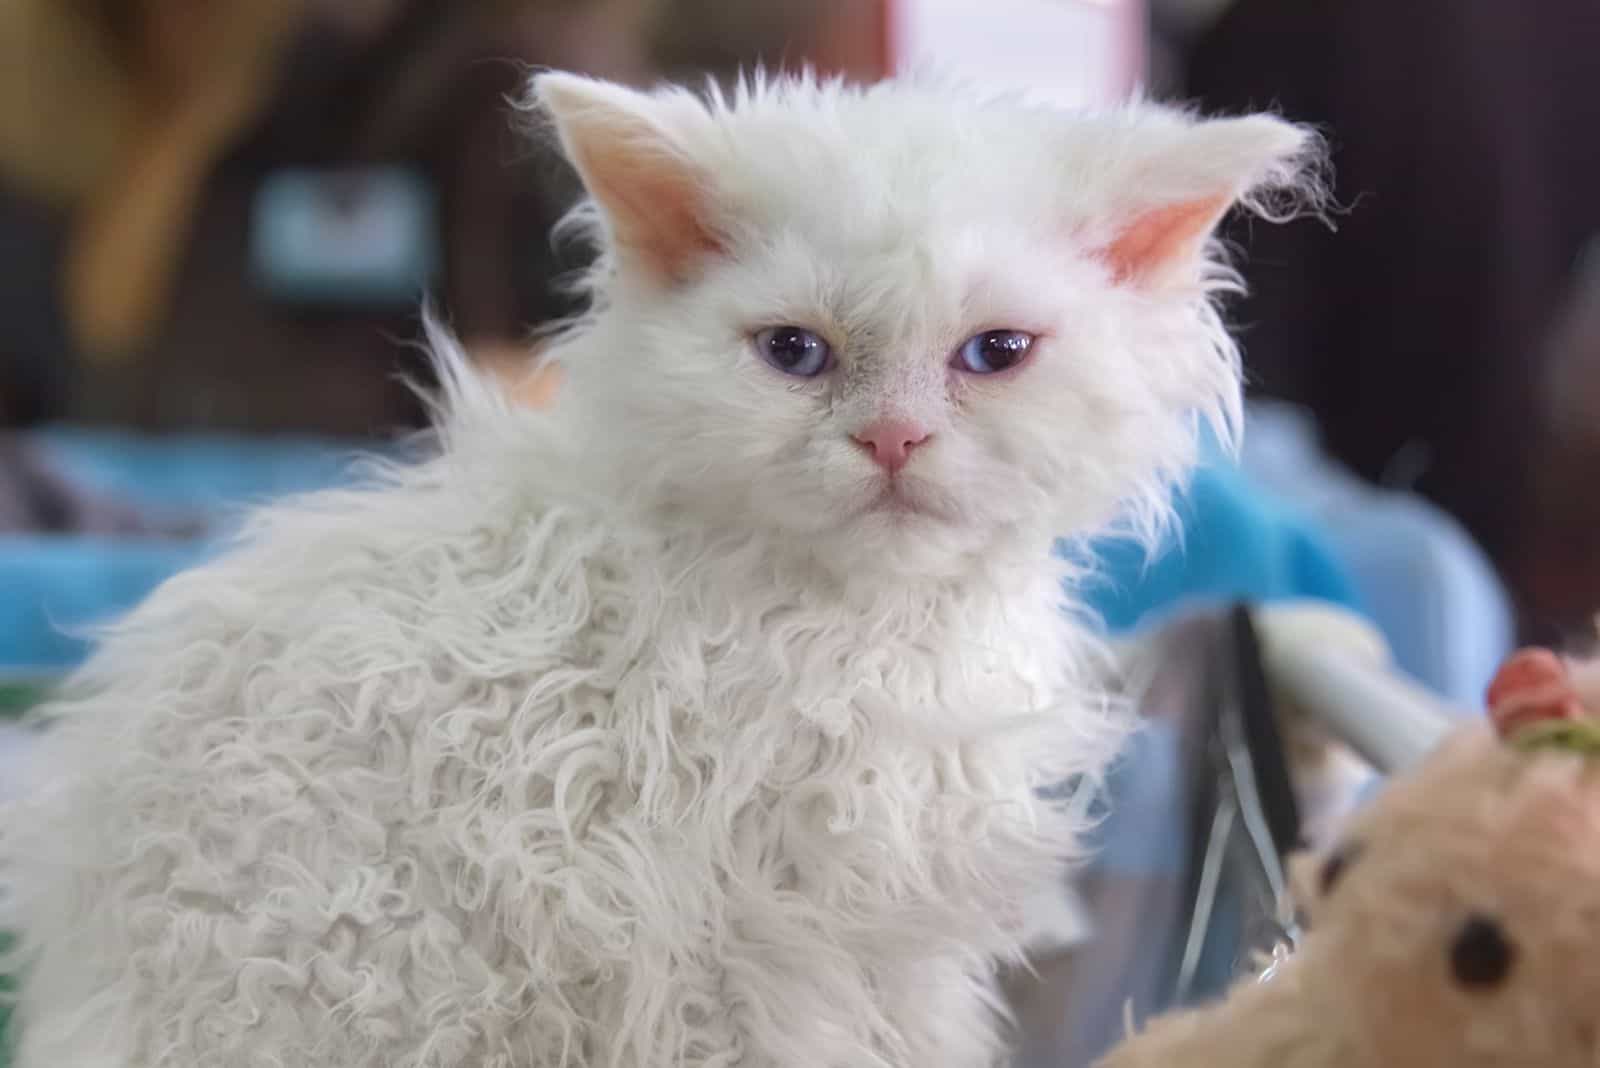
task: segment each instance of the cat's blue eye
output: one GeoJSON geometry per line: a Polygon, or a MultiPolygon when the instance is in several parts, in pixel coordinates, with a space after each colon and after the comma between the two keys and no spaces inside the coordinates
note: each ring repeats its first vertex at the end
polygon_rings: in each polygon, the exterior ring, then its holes
{"type": "Polygon", "coordinates": [[[799,377],[815,377],[828,369],[832,362],[832,351],[827,342],[814,331],[790,325],[762,329],[755,337],[755,344],[759,354],[767,363],[783,373],[799,377]]]}
{"type": "Polygon", "coordinates": [[[958,370],[975,375],[986,375],[1004,371],[1019,364],[1027,355],[1036,339],[1035,335],[1026,332],[1013,330],[992,330],[975,335],[964,342],[956,351],[951,364],[958,370]]]}

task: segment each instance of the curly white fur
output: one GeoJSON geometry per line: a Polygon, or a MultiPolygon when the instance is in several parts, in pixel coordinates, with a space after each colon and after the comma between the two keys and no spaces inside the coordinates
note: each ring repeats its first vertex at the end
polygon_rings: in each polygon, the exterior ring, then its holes
{"type": "Polygon", "coordinates": [[[1039,784],[1101,771],[1125,725],[1095,688],[1095,645],[1065,606],[1052,538],[1091,532],[1125,504],[1155,516],[1167,480],[1191,461],[1196,413],[1227,428],[1238,410],[1236,358],[1209,300],[1227,277],[1206,259],[1191,285],[1157,293],[1117,285],[1089,254],[1123,210],[1223,188],[1231,197],[1289,177],[1305,137],[1273,119],[1208,125],[1149,108],[1078,118],[905,86],[859,92],[802,82],[766,85],[709,108],[680,93],[627,97],[715,178],[731,252],[689,284],[651,287],[610,256],[593,277],[598,310],[555,349],[570,376],[552,413],[518,411],[438,340],[446,382],[440,450],[418,464],[374,466],[366,485],[271,507],[223,558],[171,581],[110,635],[49,718],[38,775],[26,800],[6,811],[0,857],[22,949],[19,1068],[179,1065],[853,1068],[993,1065],[1004,1048],[991,971],[1018,950],[1021,901],[1059,878],[1077,827],[1035,794],[1039,784]],[[943,518],[887,517],[860,506],[874,473],[839,431],[888,396],[937,420],[937,435],[909,470],[943,518]],[[1052,339],[1010,386],[946,385],[915,368],[995,318],[1029,321],[1052,339]],[[848,339],[854,370],[833,388],[796,388],[747,355],[742,331],[771,319],[808,321],[848,339]]]}

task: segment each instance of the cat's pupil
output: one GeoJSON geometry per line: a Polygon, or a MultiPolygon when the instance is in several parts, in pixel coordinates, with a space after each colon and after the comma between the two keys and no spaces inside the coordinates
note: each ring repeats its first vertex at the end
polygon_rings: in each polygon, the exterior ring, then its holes
{"type": "Polygon", "coordinates": [[[774,362],[787,369],[793,369],[805,363],[817,347],[817,338],[809,333],[798,328],[786,327],[774,331],[768,343],[768,351],[774,362]]]}
{"type": "Polygon", "coordinates": [[[969,337],[957,350],[953,358],[953,366],[959,371],[979,375],[987,375],[1007,370],[1021,363],[1027,356],[1035,340],[1035,335],[1020,330],[992,330],[969,337]]]}
{"type": "Polygon", "coordinates": [[[993,369],[998,370],[1011,366],[1021,360],[1028,350],[1031,339],[1025,334],[1013,331],[990,332],[983,336],[980,343],[985,363],[993,369]]]}

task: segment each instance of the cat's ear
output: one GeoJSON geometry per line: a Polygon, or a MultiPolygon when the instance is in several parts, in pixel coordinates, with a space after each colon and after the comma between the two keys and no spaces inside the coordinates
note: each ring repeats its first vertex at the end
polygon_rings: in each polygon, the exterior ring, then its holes
{"type": "Polygon", "coordinates": [[[709,221],[712,197],[710,180],[694,162],[669,124],[663,100],[625,87],[565,73],[543,73],[533,80],[534,99],[553,120],[565,151],[607,221],[617,252],[667,282],[681,277],[698,259],[721,248],[709,221]]]}
{"type": "Polygon", "coordinates": [[[1322,190],[1316,174],[1321,142],[1312,132],[1271,116],[1262,115],[1192,122],[1159,141],[1150,153],[1128,161],[1128,173],[1116,175],[1122,190],[1108,240],[1099,251],[1118,282],[1149,289],[1189,285],[1199,280],[1204,272],[1207,243],[1228,210],[1243,201],[1259,208],[1280,207],[1288,215],[1302,205],[1319,206],[1322,190]]]}

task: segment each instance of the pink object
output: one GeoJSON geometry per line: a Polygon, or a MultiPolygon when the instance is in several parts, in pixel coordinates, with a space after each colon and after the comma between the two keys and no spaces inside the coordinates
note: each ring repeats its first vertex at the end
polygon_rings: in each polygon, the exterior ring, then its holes
{"type": "Polygon", "coordinates": [[[1523,726],[1546,720],[1570,720],[1583,718],[1586,712],[1572,685],[1566,663],[1552,651],[1541,648],[1526,648],[1514,653],[1501,667],[1488,688],[1487,699],[1491,718],[1502,735],[1507,737],[1523,726]]]}
{"type": "Polygon", "coordinates": [[[891,71],[930,69],[990,87],[1023,91],[1072,106],[1108,105],[1125,100],[1145,80],[1148,0],[920,0],[887,0],[887,52],[891,71]]]}
{"type": "Polygon", "coordinates": [[[855,441],[870,452],[874,460],[890,474],[895,474],[905,466],[913,449],[925,442],[929,436],[928,432],[918,424],[908,420],[891,418],[875,421],[853,435],[855,441]]]}

